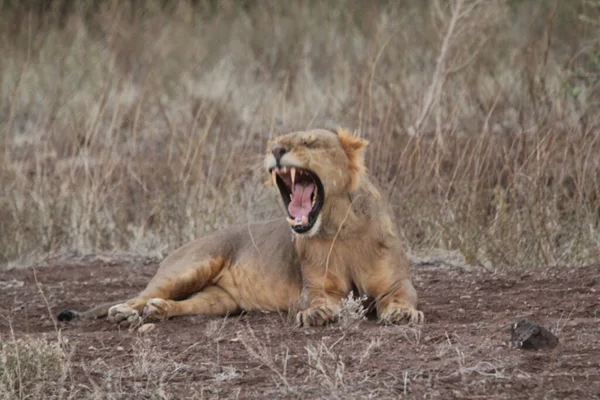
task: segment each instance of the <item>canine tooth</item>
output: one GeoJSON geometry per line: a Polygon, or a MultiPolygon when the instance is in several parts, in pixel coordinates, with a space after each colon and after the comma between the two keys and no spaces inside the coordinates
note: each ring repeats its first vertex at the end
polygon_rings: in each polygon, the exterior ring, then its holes
{"type": "Polygon", "coordinates": [[[291,192],[290,194],[289,197],[290,195],[290,200],[293,200],[293,195],[291,192]]]}
{"type": "Polygon", "coordinates": [[[312,206],[313,208],[316,202],[316,197],[314,197],[312,201],[312,206]]]}
{"type": "Polygon", "coordinates": [[[296,168],[292,167],[291,166],[290,171],[292,185],[294,185],[296,172],[296,168]]]}
{"type": "Polygon", "coordinates": [[[304,225],[308,224],[308,218],[306,216],[302,216],[301,221],[302,225],[304,225]]]}
{"type": "Polygon", "coordinates": [[[292,226],[294,226],[296,224],[294,219],[293,219],[289,217],[287,219],[288,224],[292,226]]]}
{"type": "Polygon", "coordinates": [[[283,166],[285,167],[282,167],[281,171],[283,172],[281,173],[285,173],[283,174],[287,173],[287,167],[283,166]]]}
{"type": "Polygon", "coordinates": [[[275,169],[272,170],[272,176],[273,182],[276,186],[277,184],[276,179],[277,173],[275,169]]]}

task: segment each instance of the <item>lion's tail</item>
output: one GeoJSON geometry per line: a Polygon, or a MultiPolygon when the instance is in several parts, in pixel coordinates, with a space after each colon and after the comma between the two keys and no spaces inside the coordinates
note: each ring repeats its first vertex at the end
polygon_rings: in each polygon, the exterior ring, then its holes
{"type": "Polygon", "coordinates": [[[85,319],[92,319],[104,317],[108,314],[108,311],[112,306],[126,302],[122,300],[113,302],[101,304],[85,311],[80,312],[73,310],[64,310],[58,313],[57,316],[58,321],[70,321],[78,318],[85,319]]]}

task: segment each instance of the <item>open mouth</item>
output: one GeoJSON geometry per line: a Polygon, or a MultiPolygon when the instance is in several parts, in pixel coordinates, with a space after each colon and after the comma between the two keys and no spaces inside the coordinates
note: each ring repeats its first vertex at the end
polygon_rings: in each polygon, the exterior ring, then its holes
{"type": "Polygon", "coordinates": [[[272,175],[273,180],[279,190],[288,213],[288,222],[293,230],[297,233],[304,233],[309,231],[316,222],[324,200],[324,192],[322,183],[316,174],[306,169],[295,167],[276,167],[269,170],[272,175]]]}

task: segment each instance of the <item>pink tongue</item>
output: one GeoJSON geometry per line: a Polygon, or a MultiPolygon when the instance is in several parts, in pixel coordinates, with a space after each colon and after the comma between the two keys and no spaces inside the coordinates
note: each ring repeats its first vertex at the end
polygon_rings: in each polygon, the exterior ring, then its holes
{"type": "Polygon", "coordinates": [[[311,182],[309,185],[303,186],[299,184],[294,185],[292,190],[293,198],[290,202],[288,206],[288,210],[291,216],[295,218],[306,216],[307,217],[312,209],[312,205],[311,196],[315,189],[315,185],[311,182]]]}

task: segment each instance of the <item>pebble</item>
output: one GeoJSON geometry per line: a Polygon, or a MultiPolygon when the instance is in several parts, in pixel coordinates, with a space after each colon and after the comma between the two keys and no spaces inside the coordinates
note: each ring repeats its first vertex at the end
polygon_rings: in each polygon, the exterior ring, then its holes
{"type": "Polygon", "coordinates": [[[146,334],[152,331],[156,328],[156,325],[152,323],[147,323],[138,328],[138,333],[142,334],[146,334]]]}

